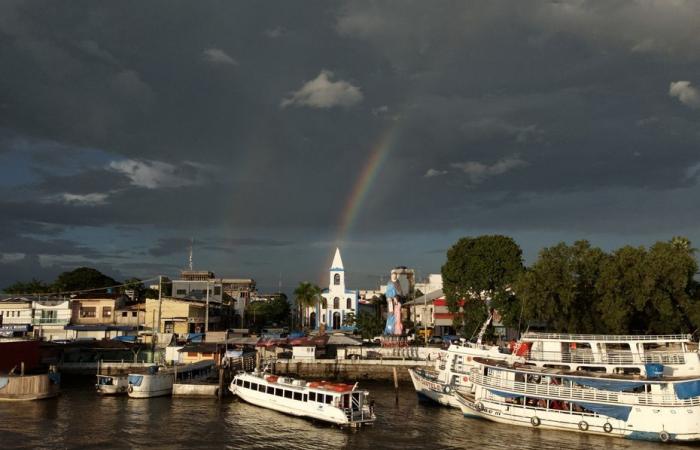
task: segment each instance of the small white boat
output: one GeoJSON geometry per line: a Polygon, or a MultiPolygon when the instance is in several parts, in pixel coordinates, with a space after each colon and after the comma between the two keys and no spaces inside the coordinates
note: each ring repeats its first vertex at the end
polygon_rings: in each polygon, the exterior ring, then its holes
{"type": "Polygon", "coordinates": [[[214,364],[214,360],[207,360],[185,365],[179,365],[172,367],[150,366],[147,373],[142,374],[130,373],[127,380],[128,382],[127,392],[129,397],[136,398],[148,398],[168,395],[172,395],[173,385],[176,379],[193,379],[206,378],[210,374],[214,364]]]}
{"type": "Polygon", "coordinates": [[[229,388],[232,393],[248,403],[291,415],[310,418],[343,426],[359,427],[363,424],[372,424],[376,418],[372,404],[368,399],[369,393],[364,390],[357,390],[357,383],[352,385],[323,382],[307,382],[303,380],[281,377],[261,372],[240,373],[234,377],[229,388]]]}
{"type": "Polygon", "coordinates": [[[128,374],[117,374],[113,375],[97,375],[96,389],[97,393],[104,395],[117,395],[126,394],[129,386],[128,379],[128,374]]]}

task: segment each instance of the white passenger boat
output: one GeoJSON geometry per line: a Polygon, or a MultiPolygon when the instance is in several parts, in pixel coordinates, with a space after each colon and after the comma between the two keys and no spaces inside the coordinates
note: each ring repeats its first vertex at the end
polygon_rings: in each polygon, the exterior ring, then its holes
{"type": "Polygon", "coordinates": [[[477,358],[470,374],[473,385],[471,393],[456,393],[465,416],[476,416],[501,423],[547,429],[563,430],[636,439],[660,441],[700,441],[700,377],[664,377],[660,367],[648,367],[649,376],[629,375],[615,375],[580,371],[574,372],[558,369],[545,369],[529,366],[515,366],[501,362],[477,358]],[[662,376],[653,379],[654,373],[662,376]]]}
{"type": "MultiPolygon", "coordinates": [[[[467,392],[471,386],[470,373],[473,358],[478,357],[511,362],[521,362],[542,368],[557,368],[573,371],[579,370],[612,374],[635,374],[647,377],[647,368],[661,363],[665,376],[686,377],[700,377],[700,356],[697,343],[692,341],[691,335],[587,335],[526,333],[510,352],[495,346],[475,344],[462,341],[441,352],[434,369],[412,369],[410,372],[417,394],[447,406],[458,407],[454,391],[467,392]]],[[[487,321],[479,335],[483,335],[487,321]]]]}
{"type": "Polygon", "coordinates": [[[134,398],[146,398],[171,395],[175,379],[190,379],[205,378],[210,375],[211,371],[214,366],[214,360],[207,360],[185,365],[177,365],[173,367],[150,366],[145,374],[130,373],[128,376],[128,396],[134,398]]]}
{"type": "Polygon", "coordinates": [[[128,374],[103,375],[97,374],[97,381],[95,385],[97,393],[104,395],[117,395],[126,394],[129,386],[128,378],[128,374]]]}
{"type": "Polygon", "coordinates": [[[537,367],[559,368],[569,370],[583,370],[613,374],[618,373],[646,375],[645,370],[647,364],[663,364],[665,376],[684,377],[700,377],[700,356],[697,342],[693,342],[691,334],[665,335],[607,335],[573,334],[525,333],[521,338],[515,351],[537,367]]]}
{"type": "Polygon", "coordinates": [[[371,424],[376,418],[372,405],[368,400],[369,392],[362,390],[358,390],[356,385],[336,384],[324,382],[307,382],[303,380],[281,377],[260,372],[240,373],[234,377],[229,388],[232,393],[247,402],[259,406],[295,416],[305,417],[344,426],[358,427],[364,424],[371,424]]]}

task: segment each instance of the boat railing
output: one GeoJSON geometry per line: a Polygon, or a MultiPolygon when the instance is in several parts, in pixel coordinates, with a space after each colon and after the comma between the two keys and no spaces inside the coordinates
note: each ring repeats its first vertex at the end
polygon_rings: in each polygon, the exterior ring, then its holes
{"type": "Polygon", "coordinates": [[[529,396],[541,398],[557,398],[569,401],[589,401],[622,404],[632,404],[662,406],[689,406],[700,405],[700,398],[696,397],[686,400],[682,400],[671,394],[629,393],[603,390],[591,388],[544,383],[531,383],[516,381],[501,377],[483,375],[476,370],[472,371],[471,381],[476,385],[497,390],[504,390],[529,396]]]}
{"type": "Polygon", "coordinates": [[[527,332],[522,335],[521,340],[525,341],[540,340],[545,339],[550,340],[573,341],[612,341],[616,342],[623,341],[659,341],[663,342],[672,341],[691,341],[693,337],[689,334],[655,335],[605,335],[583,334],[540,333],[536,332],[527,332]]]}
{"type": "Polygon", "coordinates": [[[526,359],[543,362],[555,362],[585,364],[638,364],[655,363],[680,365],[685,364],[685,353],[676,351],[657,351],[640,354],[639,353],[620,351],[609,351],[602,353],[594,353],[590,351],[579,350],[563,351],[547,351],[531,350],[524,355],[526,359]]]}

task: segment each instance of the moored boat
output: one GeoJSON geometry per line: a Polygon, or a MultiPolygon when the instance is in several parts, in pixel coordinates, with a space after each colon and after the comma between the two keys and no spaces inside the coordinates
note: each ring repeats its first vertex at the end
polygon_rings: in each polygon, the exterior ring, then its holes
{"type": "Polygon", "coordinates": [[[617,375],[513,365],[498,361],[477,358],[471,371],[472,391],[468,393],[460,392],[456,394],[463,413],[467,416],[476,416],[501,423],[538,428],[571,431],[636,439],[663,441],[700,441],[700,377],[665,377],[661,367],[647,367],[649,376],[629,375],[617,375]]]}
{"type": "Polygon", "coordinates": [[[146,373],[130,373],[127,378],[128,384],[127,391],[129,397],[136,398],[148,398],[168,395],[172,395],[173,385],[176,379],[189,379],[204,378],[209,376],[214,365],[214,360],[206,360],[190,364],[182,365],[177,365],[173,367],[163,367],[155,365],[149,367],[146,373]]]}
{"type": "Polygon", "coordinates": [[[51,372],[40,374],[10,375],[0,375],[0,401],[25,401],[45,399],[57,396],[60,392],[60,373],[49,371],[51,372]]]}
{"type": "Polygon", "coordinates": [[[102,375],[98,373],[95,386],[98,393],[104,395],[119,395],[126,394],[129,386],[128,378],[128,374],[102,375]]]}
{"type": "Polygon", "coordinates": [[[232,393],[248,403],[291,415],[309,418],[342,426],[358,427],[364,424],[372,424],[376,418],[373,409],[373,404],[368,398],[369,392],[357,389],[357,383],[352,385],[322,382],[307,382],[303,380],[277,376],[255,371],[251,373],[242,372],[236,375],[232,381],[229,388],[232,393]]]}

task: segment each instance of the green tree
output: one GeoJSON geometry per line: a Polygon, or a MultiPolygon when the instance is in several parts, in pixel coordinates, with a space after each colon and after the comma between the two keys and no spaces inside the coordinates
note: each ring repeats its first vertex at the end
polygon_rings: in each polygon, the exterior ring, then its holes
{"type": "Polygon", "coordinates": [[[648,296],[645,280],[648,273],[646,266],[647,251],[642,247],[625,246],[615,251],[602,265],[596,285],[599,301],[596,311],[600,317],[602,327],[601,331],[607,333],[618,333],[623,334],[644,331],[648,328],[644,318],[648,296]]]}
{"type": "Polygon", "coordinates": [[[64,272],[58,276],[54,283],[54,290],[62,292],[67,292],[111,287],[119,284],[117,281],[110,277],[93,268],[85,267],[81,267],[70,271],[64,272]]]}
{"type": "Polygon", "coordinates": [[[384,328],[384,324],[381,318],[376,316],[377,315],[362,310],[357,317],[356,322],[356,326],[363,339],[369,339],[382,334],[384,328]]]}
{"type": "Polygon", "coordinates": [[[246,315],[249,319],[249,326],[254,329],[258,330],[267,325],[279,325],[288,323],[290,308],[286,294],[280,293],[272,299],[264,301],[258,301],[250,303],[246,309],[246,315]]]}
{"type": "Polygon", "coordinates": [[[512,238],[500,235],[486,235],[474,238],[470,237],[462,238],[448,250],[446,263],[442,267],[443,289],[451,312],[458,313],[462,310],[462,314],[455,314],[454,326],[466,336],[470,336],[477,331],[488,315],[491,308],[503,309],[504,320],[511,323],[516,319],[512,316],[513,304],[517,302],[510,287],[523,270],[522,251],[512,238]]]}
{"type": "Polygon", "coordinates": [[[309,282],[301,282],[294,291],[295,301],[297,308],[302,327],[310,325],[308,323],[304,324],[304,316],[303,311],[308,307],[313,308],[320,302],[321,296],[321,289],[316,285],[309,282]]]}
{"type": "Polygon", "coordinates": [[[599,293],[596,286],[601,268],[608,257],[601,249],[592,247],[588,241],[576,241],[571,247],[563,243],[542,250],[533,266],[521,275],[513,286],[523,306],[523,317],[528,323],[544,325],[551,331],[578,333],[588,333],[600,331],[600,322],[598,316],[599,293]]]}
{"type": "Polygon", "coordinates": [[[28,282],[16,282],[2,290],[8,294],[34,294],[47,293],[51,291],[51,286],[41,281],[34,279],[28,282]]]}

